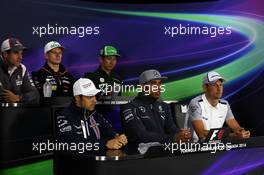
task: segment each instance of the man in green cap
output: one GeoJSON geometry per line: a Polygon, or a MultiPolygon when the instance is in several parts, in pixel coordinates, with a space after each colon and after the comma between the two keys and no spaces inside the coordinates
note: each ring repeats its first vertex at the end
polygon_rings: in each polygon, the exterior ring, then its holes
{"type": "Polygon", "coordinates": [[[120,94],[119,90],[122,89],[117,87],[122,84],[122,80],[121,77],[114,71],[115,65],[116,67],[117,59],[121,56],[118,53],[116,48],[112,46],[106,45],[100,51],[100,55],[99,59],[100,61],[100,65],[98,69],[94,72],[85,73],[85,78],[88,78],[92,80],[97,88],[102,90],[101,99],[112,99],[110,98],[117,95],[121,95],[120,94]]]}

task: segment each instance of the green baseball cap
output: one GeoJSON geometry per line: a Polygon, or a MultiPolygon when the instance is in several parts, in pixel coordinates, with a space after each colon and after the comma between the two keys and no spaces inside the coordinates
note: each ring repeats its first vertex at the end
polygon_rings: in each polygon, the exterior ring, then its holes
{"type": "Polygon", "coordinates": [[[100,56],[115,56],[120,57],[120,54],[117,53],[117,49],[115,47],[107,45],[108,46],[104,46],[100,51],[100,56]]]}

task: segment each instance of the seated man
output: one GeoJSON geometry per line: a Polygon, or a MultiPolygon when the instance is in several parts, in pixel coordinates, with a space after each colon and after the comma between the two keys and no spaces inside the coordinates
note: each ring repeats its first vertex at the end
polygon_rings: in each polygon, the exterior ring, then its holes
{"type": "Polygon", "coordinates": [[[99,149],[105,149],[103,148],[114,149],[118,149],[122,147],[127,144],[127,139],[125,135],[118,135],[114,130],[110,124],[98,113],[94,110],[96,103],[96,98],[95,96],[100,90],[96,88],[91,79],[81,78],[74,83],[73,88],[74,102],[57,117],[58,139],[60,142],[64,142],[71,143],[71,142],[78,143],[98,143],[99,149]]]}
{"type": "Polygon", "coordinates": [[[210,72],[206,74],[203,80],[203,86],[204,94],[200,95],[196,98],[192,99],[189,105],[187,114],[188,116],[188,123],[191,127],[193,134],[193,141],[204,140],[207,136],[210,129],[215,128],[219,128],[223,127],[224,122],[231,128],[234,133],[231,134],[231,136],[241,138],[250,138],[250,132],[246,131],[242,128],[240,126],[234,117],[228,102],[222,99],[221,98],[223,91],[223,85],[224,79],[221,75],[216,72],[210,72]]]}
{"type": "Polygon", "coordinates": [[[157,70],[147,70],[142,73],[139,78],[139,84],[142,86],[143,92],[140,92],[137,97],[128,104],[124,105],[123,113],[124,127],[125,132],[130,142],[134,142],[138,143],[143,142],[158,142],[163,143],[168,142],[189,141],[191,134],[189,129],[183,129],[179,130],[173,121],[169,105],[164,102],[160,100],[161,90],[162,89],[161,85],[163,80],[167,79],[167,77],[162,77],[157,70]]]}
{"type": "Polygon", "coordinates": [[[46,44],[44,49],[45,59],[46,61],[43,67],[39,70],[35,72],[32,72],[32,77],[35,84],[41,95],[42,98],[43,96],[43,86],[47,79],[51,83],[52,87],[52,92],[51,96],[53,97],[68,96],[72,96],[72,87],[74,82],[74,78],[73,77],[65,68],[61,63],[62,61],[62,56],[64,49],[64,47],[60,45],[61,44],[55,41],[51,41],[46,44]]]}
{"type": "Polygon", "coordinates": [[[22,59],[23,50],[27,49],[15,38],[11,38],[4,41],[1,46],[0,69],[0,102],[15,103],[26,103],[35,104],[39,103],[39,94],[25,66],[21,63],[22,59]]]}

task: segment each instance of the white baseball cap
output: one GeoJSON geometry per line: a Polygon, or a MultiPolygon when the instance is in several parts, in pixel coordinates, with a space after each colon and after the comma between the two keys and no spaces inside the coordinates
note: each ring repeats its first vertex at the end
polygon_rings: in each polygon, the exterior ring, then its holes
{"type": "Polygon", "coordinates": [[[60,49],[64,50],[64,47],[59,43],[55,41],[51,41],[47,43],[44,48],[44,54],[45,54],[51,50],[55,48],[62,48],[60,49]]]}
{"type": "Polygon", "coordinates": [[[203,84],[210,84],[214,83],[219,80],[226,81],[220,74],[214,71],[210,71],[212,72],[208,72],[204,78],[203,80],[203,84]]]}
{"type": "Polygon", "coordinates": [[[97,89],[94,84],[90,79],[86,78],[81,78],[79,79],[74,83],[73,88],[73,95],[75,96],[79,95],[90,96],[94,96],[99,92],[102,90],[97,89]]]}

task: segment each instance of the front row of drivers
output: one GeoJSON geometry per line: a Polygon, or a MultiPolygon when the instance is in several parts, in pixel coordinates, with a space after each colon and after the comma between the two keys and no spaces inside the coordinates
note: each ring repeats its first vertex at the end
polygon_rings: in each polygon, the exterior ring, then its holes
{"type": "Polygon", "coordinates": [[[103,116],[94,110],[96,103],[96,94],[101,91],[96,88],[93,82],[89,79],[85,78],[81,78],[76,81],[73,86],[73,91],[74,99],[70,106],[57,115],[57,120],[58,140],[66,142],[73,142],[77,143],[96,142],[99,144],[101,149],[119,149],[128,143],[155,142],[165,143],[168,142],[185,142],[203,140],[207,137],[209,130],[213,128],[222,128],[225,122],[232,131],[229,136],[233,138],[250,138],[250,132],[246,130],[239,125],[232,112],[229,103],[225,100],[221,99],[223,91],[223,84],[225,80],[221,75],[216,72],[210,72],[206,74],[202,82],[204,93],[193,99],[191,101],[188,107],[187,117],[188,119],[188,127],[184,128],[177,128],[172,117],[169,105],[162,101],[160,98],[161,93],[160,88],[163,81],[168,78],[161,76],[160,72],[156,70],[148,70],[140,74],[139,83],[148,93],[144,91],[140,93],[130,102],[124,105],[122,112],[123,125],[125,134],[118,134],[103,116]]]}

